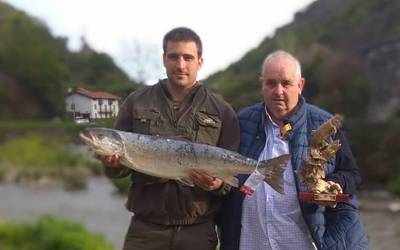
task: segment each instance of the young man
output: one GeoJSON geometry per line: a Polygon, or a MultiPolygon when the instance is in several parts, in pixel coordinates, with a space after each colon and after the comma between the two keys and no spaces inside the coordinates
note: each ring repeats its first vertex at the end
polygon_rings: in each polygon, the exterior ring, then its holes
{"type": "MultiPolygon", "coordinates": [[[[264,160],[290,153],[293,158],[284,172],[284,195],[278,193],[266,184],[262,183],[258,186],[253,195],[245,197],[234,188],[224,204],[221,250],[240,250],[267,249],[281,250],[294,249],[298,250],[329,249],[368,249],[368,242],[366,234],[360,219],[355,197],[356,187],[362,181],[356,164],[346,139],[340,129],[332,139],[339,139],[342,145],[334,159],[325,165],[326,179],[329,185],[340,185],[344,192],[351,195],[350,203],[327,203],[323,202],[316,204],[298,201],[298,191],[307,191],[304,185],[298,178],[295,171],[301,168],[303,160],[307,155],[310,133],[331,117],[329,113],[315,106],[308,104],[302,96],[305,81],[302,77],[300,64],[296,58],[284,51],[278,51],[267,56],[262,67],[261,84],[261,91],[265,101],[243,109],[238,114],[240,125],[241,140],[239,152],[247,157],[264,160]],[[292,129],[283,139],[280,135],[280,128],[285,124],[290,124],[292,129]]],[[[242,176],[241,181],[245,180],[247,176],[242,176]]]]}
{"type": "MultiPolygon", "coordinates": [[[[176,28],[165,34],[163,42],[163,62],[168,78],[160,81],[156,84],[136,91],[129,95],[123,104],[115,124],[116,129],[154,135],[212,145],[235,151],[237,151],[239,144],[239,130],[237,118],[231,107],[221,99],[210,92],[197,81],[197,74],[203,64],[201,40],[197,34],[188,28],[176,28]]],[[[215,214],[220,210],[221,196],[227,193],[230,187],[219,180],[200,172],[192,172],[191,177],[196,186],[190,187],[177,182],[158,178],[139,173],[120,165],[118,156],[104,157],[98,157],[106,167],[106,174],[110,177],[123,177],[130,174],[132,179],[132,185],[130,189],[127,204],[128,210],[134,213],[125,241],[124,250],[138,249],[145,250],[149,249],[200,250],[216,250],[217,238],[215,230],[215,214]]]]}

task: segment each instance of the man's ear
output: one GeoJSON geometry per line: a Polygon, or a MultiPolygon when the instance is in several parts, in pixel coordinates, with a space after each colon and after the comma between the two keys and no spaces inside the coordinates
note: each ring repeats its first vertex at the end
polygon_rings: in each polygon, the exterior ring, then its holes
{"type": "Polygon", "coordinates": [[[163,64],[165,68],[165,62],[166,56],[164,52],[162,55],[163,64]]]}
{"type": "Polygon", "coordinates": [[[305,78],[301,78],[299,81],[299,85],[300,93],[301,94],[304,88],[305,84],[305,78]]]}
{"type": "Polygon", "coordinates": [[[204,62],[204,61],[203,57],[201,57],[198,59],[199,63],[199,70],[201,68],[204,62]]]}

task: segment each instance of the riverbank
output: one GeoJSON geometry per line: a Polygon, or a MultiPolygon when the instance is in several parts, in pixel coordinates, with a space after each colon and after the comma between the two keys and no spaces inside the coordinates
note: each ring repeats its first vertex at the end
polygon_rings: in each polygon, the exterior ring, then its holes
{"type": "MultiPolygon", "coordinates": [[[[13,183],[6,183],[0,184],[0,219],[11,219],[21,221],[33,220],[44,214],[50,214],[55,216],[65,218],[83,224],[88,230],[105,235],[106,239],[115,245],[117,249],[121,249],[130,218],[130,213],[125,209],[124,205],[126,198],[115,194],[115,188],[107,178],[90,178],[87,190],[81,191],[69,192],[57,187],[52,188],[34,187],[26,185],[20,185],[13,183]]],[[[386,192],[370,192],[364,191],[360,196],[360,201],[361,215],[371,241],[371,249],[376,250],[397,250],[400,243],[400,211],[394,212],[398,209],[396,204],[400,204],[400,200],[390,195],[386,192]]]]}
{"type": "Polygon", "coordinates": [[[369,236],[371,245],[370,246],[370,250],[395,250],[399,249],[400,241],[400,199],[395,197],[384,191],[372,192],[374,191],[366,191],[360,194],[360,206],[361,216],[369,236]]]}
{"type": "Polygon", "coordinates": [[[130,220],[130,213],[124,208],[125,198],[115,194],[115,189],[108,179],[104,178],[89,178],[86,190],[71,192],[67,192],[61,187],[47,188],[24,185],[20,185],[13,183],[6,183],[0,184],[0,219],[9,219],[21,221],[33,220],[44,214],[48,214],[67,219],[82,224],[90,231],[103,234],[109,242],[113,243],[117,249],[122,249],[123,239],[130,220]]]}

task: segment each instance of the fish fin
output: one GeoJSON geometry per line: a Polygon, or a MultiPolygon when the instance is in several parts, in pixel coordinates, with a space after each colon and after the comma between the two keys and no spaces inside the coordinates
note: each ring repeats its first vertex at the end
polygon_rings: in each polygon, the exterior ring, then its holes
{"type": "Polygon", "coordinates": [[[237,178],[233,176],[228,176],[230,177],[222,178],[222,179],[224,182],[234,187],[239,187],[239,182],[237,178]]]}
{"type": "Polygon", "coordinates": [[[264,181],[268,183],[271,187],[279,193],[284,194],[283,179],[283,174],[287,166],[290,159],[291,159],[291,155],[290,154],[286,154],[278,157],[263,161],[261,161],[259,166],[259,170],[265,177],[264,181]]]}
{"type": "Polygon", "coordinates": [[[193,182],[189,179],[182,178],[178,178],[177,181],[182,184],[188,186],[193,187],[195,186],[193,182]]]}

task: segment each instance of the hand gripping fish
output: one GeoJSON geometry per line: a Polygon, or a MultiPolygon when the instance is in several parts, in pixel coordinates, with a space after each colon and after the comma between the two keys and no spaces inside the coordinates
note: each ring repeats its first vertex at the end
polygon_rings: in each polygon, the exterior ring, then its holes
{"type": "Polygon", "coordinates": [[[91,147],[96,154],[103,155],[110,155],[119,154],[122,164],[136,171],[149,175],[167,179],[176,180],[190,186],[194,186],[188,174],[193,170],[201,170],[212,176],[220,179],[232,186],[238,187],[238,181],[235,176],[241,174],[251,174],[257,166],[259,171],[265,176],[265,181],[279,193],[283,193],[283,174],[291,155],[285,155],[265,161],[258,162],[234,152],[220,148],[204,144],[200,144],[177,140],[163,138],[158,136],[153,136],[120,131],[106,128],[87,128],[79,134],[83,141],[91,147]]]}

